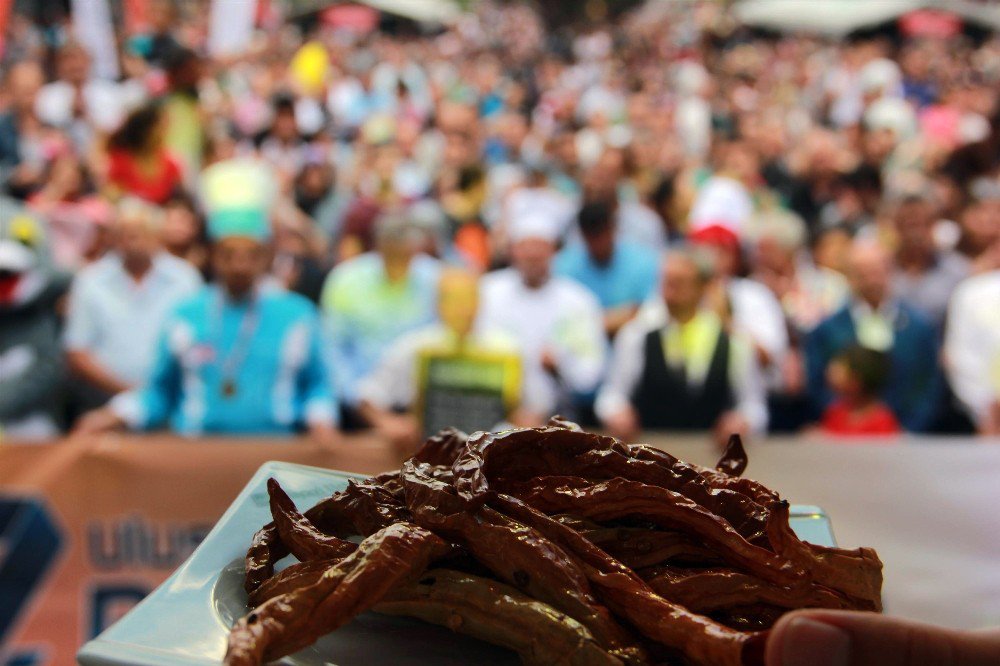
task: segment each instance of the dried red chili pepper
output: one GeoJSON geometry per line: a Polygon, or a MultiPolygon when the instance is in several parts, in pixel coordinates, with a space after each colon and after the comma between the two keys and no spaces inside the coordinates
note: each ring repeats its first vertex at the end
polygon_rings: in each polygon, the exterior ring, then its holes
{"type": "Polygon", "coordinates": [[[455,428],[446,428],[428,439],[418,451],[413,455],[413,459],[419,462],[450,467],[465,448],[469,438],[468,434],[455,428]]]}
{"type": "Polygon", "coordinates": [[[632,569],[639,569],[667,562],[703,566],[722,563],[715,551],[698,541],[680,532],[628,527],[600,527],[595,529],[575,529],[593,543],[616,559],[632,569]]]}
{"type": "Polygon", "coordinates": [[[428,571],[420,580],[392,591],[373,609],[377,612],[418,618],[517,651],[525,665],[549,666],[554,663],[569,666],[622,666],[623,661],[603,649],[585,627],[571,618],[503,583],[451,570],[434,569],[428,571]]]}
{"type": "Polygon", "coordinates": [[[746,453],[735,439],[714,470],[685,463],[661,451],[584,433],[574,424],[556,419],[546,428],[477,435],[467,443],[461,433],[441,433],[399,470],[350,485],[301,515],[275,482],[270,489],[275,522],[258,532],[248,553],[246,586],[259,609],[233,627],[228,663],[257,663],[299,648],[382,599],[384,607],[455,627],[518,650],[526,661],[587,664],[646,663],[651,659],[732,666],[761,663],[764,633],[787,607],[880,608],[881,564],[873,551],[823,548],[800,541],[790,529],[787,506],[776,493],[749,479],[735,477],[746,468],[746,453]],[[442,582],[408,583],[430,560],[449,557],[442,582]],[[309,559],[339,553],[345,536],[371,535],[345,559],[309,559]],[[273,566],[290,548],[304,561],[272,577],[273,566]],[[681,563],[696,570],[663,565],[681,563]]]}
{"type": "Polygon", "coordinates": [[[628,517],[641,518],[666,528],[682,530],[696,537],[716,552],[723,560],[773,583],[793,587],[807,582],[804,571],[789,560],[750,543],[737,533],[729,523],[682,495],[664,488],[644,484],[619,478],[595,484],[583,485],[578,479],[571,477],[546,477],[533,482],[504,485],[512,494],[534,507],[546,512],[562,512],[571,511],[600,522],[628,517]]]}
{"type": "Polygon", "coordinates": [[[518,430],[495,433],[479,433],[468,442],[465,452],[454,462],[455,488],[469,497],[477,497],[491,490],[490,484],[501,479],[526,480],[541,476],[573,476],[592,481],[608,480],[619,477],[667,489],[681,494],[727,521],[748,541],[763,536],[767,516],[766,507],[759,505],[750,498],[733,490],[714,488],[694,467],[673,459],[673,464],[667,464],[664,458],[646,460],[634,454],[634,447],[629,447],[612,438],[557,428],[544,428],[532,431],[518,430]]]}
{"type": "Polygon", "coordinates": [[[776,551],[807,570],[816,582],[856,599],[860,609],[881,611],[882,563],[873,549],[865,548],[850,550],[819,546],[801,541],[791,528],[789,521],[789,502],[779,502],[772,507],[768,530],[768,535],[776,551]]]}
{"type": "Polygon", "coordinates": [[[297,510],[293,502],[274,478],[269,478],[267,484],[272,516],[280,537],[291,553],[300,561],[337,559],[347,556],[357,548],[357,544],[320,532],[315,526],[297,510]]]}
{"type": "MultiPolygon", "coordinates": [[[[340,537],[346,537],[356,535],[367,536],[388,525],[409,520],[409,512],[391,492],[370,479],[362,482],[349,482],[347,489],[321,501],[303,514],[315,526],[325,533],[340,537]]],[[[250,594],[273,574],[275,563],[290,553],[273,522],[265,526],[254,535],[245,559],[246,573],[243,587],[250,594]]]]}
{"type": "Polygon", "coordinates": [[[617,614],[625,618],[646,636],[660,643],[680,650],[689,658],[705,663],[721,666],[740,666],[746,664],[763,664],[764,636],[734,631],[708,618],[691,612],[658,596],[632,571],[606,554],[578,533],[519,500],[506,495],[499,495],[493,500],[503,512],[532,527],[556,544],[563,547],[577,559],[599,597],[617,614]]]}
{"type": "Polygon", "coordinates": [[[335,559],[331,560],[315,560],[295,563],[275,574],[249,595],[248,607],[255,608],[270,599],[317,582],[324,573],[338,564],[342,559],[335,559]]]}
{"type": "Polygon", "coordinates": [[[609,612],[594,599],[585,576],[563,551],[534,531],[487,507],[476,507],[457,495],[452,487],[427,475],[427,466],[411,460],[404,463],[402,473],[409,503],[416,522],[459,543],[478,561],[503,581],[560,610],[588,628],[602,647],[628,661],[640,661],[632,639],[614,620],[609,612]]]}
{"type": "Polygon", "coordinates": [[[788,609],[806,608],[851,609],[856,606],[851,599],[832,590],[816,585],[797,590],[781,587],[745,573],[726,569],[713,568],[689,570],[659,566],[638,572],[651,588],[665,598],[698,613],[707,614],[723,609],[760,604],[768,604],[788,609]]]}
{"type": "Polygon", "coordinates": [[[741,477],[748,464],[748,458],[742,443],[742,439],[739,434],[734,433],[730,437],[723,455],[716,465],[716,470],[732,477],[741,477]]]}
{"type": "Polygon", "coordinates": [[[658,463],[662,466],[670,469],[680,476],[686,478],[700,477],[709,488],[716,490],[728,490],[750,498],[759,506],[766,508],[772,503],[780,499],[777,493],[752,480],[743,478],[735,478],[712,469],[702,467],[681,461],[665,451],[644,445],[633,445],[629,447],[635,457],[640,459],[658,463]]]}
{"type": "Polygon", "coordinates": [[[394,588],[420,575],[431,562],[447,554],[449,546],[432,533],[412,524],[398,523],[386,527],[364,540],[355,553],[326,571],[315,583],[270,599],[236,623],[231,632],[224,663],[230,666],[256,665],[282,657],[309,645],[321,636],[337,628],[359,613],[372,607],[394,588]]]}

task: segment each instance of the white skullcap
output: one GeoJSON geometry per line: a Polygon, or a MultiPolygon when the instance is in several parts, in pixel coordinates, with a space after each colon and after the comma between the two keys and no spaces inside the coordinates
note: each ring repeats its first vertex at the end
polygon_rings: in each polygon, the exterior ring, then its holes
{"type": "Polygon", "coordinates": [[[730,230],[737,236],[741,236],[746,222],[753,212],[753,201],[748,191],[740,182],[728,177],[712,176],[701,188],[696,195],[689,216],[689,230],[693,232],[712,226],[720,226],[730,230]]]}
{"type": "Polygon", "coordinates": [[[538,239],[556,243],[560,232],[560,226],[557,220],[548,215],[536,213],[530,213],[512,218],[509,226],[508,233],[511,243],[529,239],[538,239]]]}
{"type": "Polygon", "coordinates": [[[672,72],[674,88],[678,95],[683,96],[697,95],[700,91],[710,79],[708,72],[701,64],[691,60],[683,60],[675,65],[672,72]]]}
{"type": "Polygon", "coordinates": [[[756,241],[766,239],[775,241],[783,248],[793,250],[804,246],[807,236],[807,226],[803,219],[795,213],[784,209],[776,208],[756,212],[747,221],[747,236],[756,241]]]}
{"type": "Polygon", "coordinates": [[[872,92],[880,90],[891,93],[895,93],[897,87],[901,84],[902,74],[898,65],[890,59],[880,58],[871,61],[863,66],[859,74],[859,80],[862,90],[866,92],[872,92]]]}
{"type": "Polygon", "coordinates": [[[918,126],[916,114],[908,102],[899,98],[882,98],[871,104],[864,114],[864,124],[867,129],[872,130],[888,129],[894,132],[898,140],[904,140],[913,137],[917,132],[918,126]]]}

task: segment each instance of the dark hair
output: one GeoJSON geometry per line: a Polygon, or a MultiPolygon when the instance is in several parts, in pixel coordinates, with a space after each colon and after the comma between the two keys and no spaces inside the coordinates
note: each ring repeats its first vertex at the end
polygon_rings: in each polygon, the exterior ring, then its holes
{"type": "Polygon", "coordinates": [[[193,197],[183,190],[179,190],[172,193],[169,197],[163,204],[163,208],[174,207],[182,207],[188,209],[196,215],[200,215],[200,210],[197,203],[193,197]]]}
{"type": "Polygon", "coordinates": [[[196,52],[189,48],[181,46],[174,46],[168,50],[163,59],[164,69],[168,75],[175,75],[182,69],[192,62],[200,60],[196,52]]]}
{"type": "Polygon", "coordinates": [[[287,113],[294,113],[295,109],[295,99],[293,95],[287,92],[283,91],[274,94],[271,101],[274,114],[287,113]]]}
{"type": "Polygon", "coordinates": [[[170,208],[179,207],[186,209],[193,215],[197,228],[197,233],[196,242],[201,245],[207,245],[209,241],[206,222],[202,211],[195,198],[183,189],[176,189],[162,206],[164,211],[170,208]]]}
{"type": "Polygon", "coordinates": [[[461,191],[467,191],[482,183],[485,177],[485,173],[481,166],[475,164],[460,167],[458,175],[458,189],[461,191]]]}
{"type": "Polygon", "coordinates": [[[122,124],[108,139],[108,148],[124,150],[130,152],[137,152],[144,149],[153,130],[162,117],[163,109],[159,102],[153,101],[135,110],[126,118],[122,124]]]}
{"type": "Polygon", "coordinates": [[[599,199],[584,203],[577,216],[577,220],[581,233],[585,236],[594,236],[612,229],[614,225],[614,205],[610,201],[599,199]]]}
{"type": "Polygon", "coordinates": [[[857,343],[848,347],[835,357],[835,360],[843,363],[857,378],[865,395],[874,396],[881,392],[887,382],[890,369],[890,359],[886,353],[863,347],[857,343]]]}
{"type": "Polygon", "coordinates": [[[836,179],[837,184],[843,187],[858,190],[868,190],[881,192],[883,187],[881,172],[878,168],[866,164],[861,165],[850,171],[840,174],[836,179]]]}

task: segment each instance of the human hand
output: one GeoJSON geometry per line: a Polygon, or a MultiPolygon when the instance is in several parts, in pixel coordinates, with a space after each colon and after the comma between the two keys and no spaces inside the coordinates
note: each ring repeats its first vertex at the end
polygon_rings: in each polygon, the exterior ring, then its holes
{"type": "Polygon", "coordinates": [[[750,429],[747,420],[739,413],[735,411],[729,411],[722,414],[717,421],[713,430],[713,434],[715,441],[719,446],[724,448],[733,434],[737,434],[746,439],[750,429]]]}
{"type": "Polygon", "coordinates": [[[310,439],[321,447],[326,449],[335,448],[343,442],[343,437],[341,431],[332,425],[325,423],[311,424],[308,428],[308,434],[310,439]]]}
{"type": "Polygon", "coordinates": [[[385,438],[401,453],[407,458],[420,446],[422,434],[420,424],[417,418],[410,414],[390,414],[379,420],[377,431],[385,438]]]}
{"type": "Polygon", "coordinates": [[[552,376],[558,376],[558,365],[555,353],[547,348],[542,351],[540,359],[540,363],[543,369],[552,376]]]}
{"type": "Polygon", "coordinates": [[[611,435],[626,442],[633,441],[637,438],[640,433],[641,429],[637,411],[630,405],[604,420],[604,426],[611,435]]]}
{"type": "Polygon", "coordinates": [[[605,331],[609,337],[613,337],[621,328],[635,317],[639,309],[637,305],[627,305],[605,310],[603,319],[605,331]]]}
{"type": "Polygon", "coordinates": [[[107,407],[103,407],[86,413],[78,419],[71,433],[74,436],[90,436],[114,431],[124,429],[125,425],[124,420],[107,407]]]}
{"type": "Polygon", "coordinates": [[[526,428],[544,426],[546,419],[540,414],[524,408],[520,407],[510,414],[508,419],[511,425],[520,428],[526,428]]]}
{"type": "Polygon", "coordinates": [[[804,391],[807,379],[805,370],[804,359],[800,351],[793,349],[787,353],[782,364],[781,372],[784,388],[789,394],[798,395],[804,391]]]}
{"type": "Polygon", "coordinates": [[[766,665],[771,666],[986,666],[1000,664],[1000,630],[959,631],[863,612],[806,610],[790,613],[781,618],[771,631],[766,648],[766,665]]]}
{"type": "Polygon", "coordinates": [[[14,169],[8,179],[10,184],[21,187],[26,187],[34,185],[41,182],[43,174],[43,168],[38,164],[27,162],[23,162],[14,169]]]}
{"type": "Polygon", "coordinates": [[[981,421],[978,428],[979,434],[985,436],[1000,435],[1000,400],[995,400],[989,407],[985,416],[981,421]]]}

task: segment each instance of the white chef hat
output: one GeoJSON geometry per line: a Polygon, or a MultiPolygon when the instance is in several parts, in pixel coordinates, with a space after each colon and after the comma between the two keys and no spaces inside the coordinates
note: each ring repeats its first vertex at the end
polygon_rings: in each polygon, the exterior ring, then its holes
{"type": "Polygon", "coordinates": [[[872,130],[888,129],[895,133],[897,140],[904,140],[913,137],[918,131],[917,117],[913,109],[906,100],[899,98],[883,98],[876,101],[869,106],[864,115],[864,124],[867,129],[872,130]]]}
{"type": "Polygon", "coordinates": [[[538,239],[556,243],[559,237],[560,225],[552,216],[534,212],[529,212],[515,217],[509,222],[508,235],[511,242],[517,242],[528,239],[538,239]]]}
{"type": "Polygon", "coordinates": [[[861,68],[859,75],[860,86],[864,92],[884,92],[895,94],[902,80],[902,73],[899,67],[894,61],[884,58],[880,58],[871,61],[861,68]]]}
{"type": "Polygon", "coordinates": [[[737,237],[741,236],[746,222],[752,214],[754,209],[753,200],[745,186],[737,180],[722,176],[712,176],[698,192],[689,214],[689,231],[693,233],[709,227],[719,227],[727,229],[737,237]]]}

